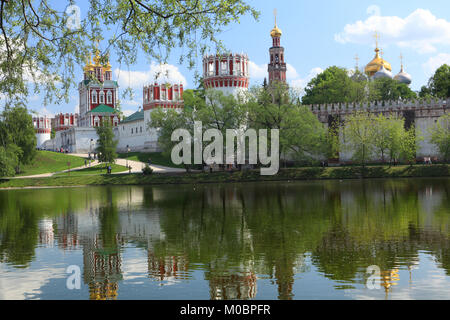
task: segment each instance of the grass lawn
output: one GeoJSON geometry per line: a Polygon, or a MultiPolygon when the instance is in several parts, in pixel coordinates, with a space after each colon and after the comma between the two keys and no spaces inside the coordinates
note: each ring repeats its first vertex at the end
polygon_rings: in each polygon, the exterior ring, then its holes
{"type": "MultiPolygon", "coordinates": [[[[53,175],[53,177],[66,176],[79,176],[96,175],[107,174],[106,164],[102,164],[95,166],[86,168],[86,169],[79,170],[68,173],[68,172],[53,175]]],[[[115,173],[128,171],[128,169],[124,166],[113,164],[112,166],[111,164],[112,172],[113,173],[115,173]]]]}
{"type": "Polygon", "coordinates": [[[0,188],[40,187],[47,186],[71,186],[94,185],[142,185],[175,184],[217,183],[236,182],[292,181],[299,180],[331,180],[336,179],[340,180],[349,179],[396,178],[421,177],[450,177],[450,165],[436,165],[430,166],[416,165],[418,166],[376,167],[366,167],[364,170],[360,167],[312,168],[288,169],[281,169],[277,175],[271,176],[261,176],[259,170],[236,172],[196,173],[168,174],[154,174],[147,176],[141,174],[119,175],[97,175],[63,176],[46,178],[10,179],[0,179],[0,188]]]}
{"type": "Polygon", "coordinates": [[[35,175],[47,173],[63,171],[69,168],[67,164],[70,161],[70,168],[75,168],[80,167],[84,165],[84,159],[79,157],[67,155],[67,154],[60,153],[48,151],[37,151],[37,154],[32,164],[27,165],[21,168],[21,173],[16,176],[22,176],[35,175]]]}
{"type": "Polygon", "coordinates": [[[125,159],[147,163],[149,158],[151,159],[151,163],[155,165],[159,165],[168,167],[177,168],[184,168],[184,166],[182,165],[176,165],[172,163],[170,156],[165,156],[161,153],[149,153],[129,152],[127,157],[127,153],[118,154],[118,158],[125,159]]]}

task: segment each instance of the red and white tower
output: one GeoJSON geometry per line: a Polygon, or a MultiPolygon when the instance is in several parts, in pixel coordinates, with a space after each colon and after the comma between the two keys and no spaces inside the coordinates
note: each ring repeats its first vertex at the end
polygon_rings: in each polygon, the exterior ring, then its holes
{"type": "Polygon", "coordinates": [[[37,117],[33,117],[33,123],[37,140],[37,144],[36,146],[37,148],[41,148],[44,142],[51,139],[51,118],[50,118],[46,116],[39,116],[37,117]]]}
{"type": "Polygon", "coordinates": [[[276,82],[281,82],[286,83],[286,75],[287,69],[285,61],[284,49],[281,45],[281,41],[282,31],[277,27],[276,14],[276,9],[274,13],[275,15],[275,26],[270,33],[273,41],[273,46],[269,49],[270,55],[270,62],[268,66],[269,78],[269,84],[276,82]]]}
{"type": "Polygon", "coordinates": [[[112,125],[117,126],[119,122],[117,111],[116,113],[118,93],[117,94],[118,83],[112,80],[112,75],[111,66],[109,62],[102,64],[99,50],[97,48],[95,56],[92,63],[90,56],[87,60],[84,69],[84,80],[79,85],[79,91],[80,103],[79,107],[80,113],[79,122],[79,126],[84,127],[96,127],[105,119],[110,119],[112,125]]]}
{"type": "Polygon", "coordinates": [[[183,94],[183,84],[177,84],[173,85],[169,84],[160,84],[156,83],[143,87],[143,107],[144,111],[152,110],[156,108],[173,109],[181,109],[184,107],[183,94]]]}
{"type": "Polygon", "coordinates": [[[203,76],[205,89],[213,89],[221,91],[225,95],[233,95],[237,98],[240,93],[248,90],[249,82],[249,70],[248,66],[249,60],[247,54],[230,54],[228,55],[211,55],[203,57],[203,76]]]}

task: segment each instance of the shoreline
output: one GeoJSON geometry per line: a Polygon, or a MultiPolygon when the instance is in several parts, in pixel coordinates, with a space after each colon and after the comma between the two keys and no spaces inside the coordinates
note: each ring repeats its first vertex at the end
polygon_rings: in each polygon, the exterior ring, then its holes
{"type": "Polygon", "coordinates": [[[156,173],[146,176],[139,174],[105,175],[79,176],[70,177],[66,176],[54,177],[20,179],[0,179],[0,190],[76,187],[101,186],[118,186],[131,185],[135,186],[146,185],[164,185],[230,183],[271,182],[294,181],[343,180],[362,180],[408,178],[437,178],[450,177],[450,165],[417,165],[413,166],[404,166],[390,167],[378,166],[362,168],[363,167],[329,167],[325,168],[317,167],[281,169],[277,175],[271,176],[261,176],[259,170],[228,172],[200,173],[160,174],[156,173]]]}

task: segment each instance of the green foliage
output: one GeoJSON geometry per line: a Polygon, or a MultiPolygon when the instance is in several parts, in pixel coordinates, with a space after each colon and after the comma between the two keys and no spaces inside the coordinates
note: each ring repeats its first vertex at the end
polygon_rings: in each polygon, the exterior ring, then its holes
{"type": "Polygon", "coordinates": [[[115,1],[103,0],[90,0],[87,12],[81,12],[80,28],[69,28],[72,17],[64,12],[67,6],[75,3],[71,0],[58,3],[58,10],[46,0],[37,1],[1,1],[0,14],[0,71],[2,75],[0,79],[0,93],[10,97],[5,103],[12,105],[26,102],[32,85],[34,93],[45,92],[44,104],[65,99],[68,103],[70,89],[76,86],[76,79],[74,75],[77,65],[84,64],[86,56],[95,49],[95,40],[106,40],[107,48],[101,54],[101,62],[106,61],[109,51],[114,50],[120,63],[133,64],[140,50],[149,58],[161,62],[166,62],[173,48],[183,47],[179,63],[185,63],[192,68],[198,56],[202,55],[211,47],[224,49],[217,35],[229,25],[239,21],[242,16],[250,13],[256,20],[260,14],[242,0],[179,0],[137,1],[119,0],[115,1]],[[112,34],[108,39],[102,39],[102,34],[112,34]]]}
{"type": "Polygon", "coordinates": [[[318,156],[322,156],[328,152],[328,146],[327,133],[325,128],[311,111],[307,107],[297,104],[298,96],[296,92],[290,91],[283,85],[272,85],[266,89],[262,88],[252,88],[251,93],[245,106],[248,119],[248,127],[255,129],[279,129],[280,139],[280,151],[282,155],[286,155],[293,156],[296,160],[305,161],[311,161],[318,156]]]}
{"type": "Polygon", "coordinates": [[[116,150],[118,141],[114,140],[114,135],[111,123],[109,119],[103,121],[99,127],[96,127],[96,132],[98,136],[97,147],[98,157],[99,161],[107,163],[113,163],[117,157],[116,150]]]}
{"type": "Polygon", "coordinates": [[[382,78],[369,82],[368,86],[369,90],[369,101],[387,101],[389,100],[396,101],[400,99],[404,100],[408,100],[417,98],[416,93],[409,88],[406,84],[400,83],[393,79],[386,78],[382,78]]]}
{"type": "Polygon", "coordinates": [[[430,140],[433,144],[437,146],[441,155],[445,161],[450,161],[450,114],[447,113],[438,120],[434,127],[430,128],[429,132],[430,134],[430,140]]]}
{"type": "Polygon", "coordinates": [[[15,169],[16,173],[20,173],[20,167],[32,162],[36,154],[36,138],[31,116],[26,108],[22,106],[17,106],[12,108],[7,107],[3,111],[0,118],[0,146],[4,148],[4,152],[10,156],[12,160],[8,163],[16,163],[15,169]],[[16,157],[18,161],[15,161],[16,157]]]}
{"type": "Polygon", "coordinates": [[[450,65],[445,64],[436,70],[435,74],[430,78],[428,85],[429,90],[433,96],[438,98],[445,99],[450,97],[450,65]]]}
{"type": "Polygon", "coordinates": [[[153,172],[153,170],[147,163],[144,168],[142,170],[143,174],[146,175],[151,175],[153,172]]]}
{"type": "Polygon", "coordinates": [[[374,120],[374,116],[371,113],[359,112],[347,117],[344,129],[345,142],[342,149],[354,152],[353,153],[353,159],[364,166],[365,166],[367,161],[372,157],[375,147],[373,141],[374,141],[375,131],[373,124],[374,120]]]}
{"type": "Polygon", "coordinates": [[[416,160],[416,152],[418,147],[418,143],[423,139],[420,135],[416,136],[416,130],[414,126],[412,126],[409,130],[405,130],[401,138],[401,150],[400,154],[402,159],[408,162],[412,165],[416,160]]]}
{"type": "Polygon", "coordinates": [[[416,130],[413,125],[408,131],[404,126],[404,119],[400,119],[393,117],[386,117],[381,114],[377,116],[363,112],[359,112],[352,115],[346,119],[346,124],[344,128],[344,132],[345,142],[342,149],[353,152],[353,159],[364,166],[370,160],[375,156],[381,158],[384,163],[388,155],[390,163],[401,159],[412,164],[415,160],[418,144],[423,138],[416,130]]]}
{"type": "Polygon", "coordinates": [[[302,99],[302,103],[306,105],[317,104],[367,102],[407,99],[414,99],[418,96],[405,84],[400,83],[392,79],[377,79],[373,81],[368,81],[368,78],[358,70],[349,75],[349,71],[344,68],[334,66],[328,68],[310,81],[305,89],[305,94],[302,99]]]}
{"type": "Polygon", "coordinates": [[[402,146],[401,142],[405,133],[404,124],[405,120],[401,118],[389,117],[385,117],[382,113],[374,118],[373,126],[374,130],[374,140],[373,140],[375,151],[380,158],[381,158],[383,162],[386,160],[387,155],[390,163],[400,157],[402,146]]]}
{"type": "Polygon", "coordinates": [[[328,68],[310,81],[305,89],[305,94],[302,99],[302,103],[306,105],[332,103],[340,103],[349,102],[349,98],[351,94],[352,86],[353,82],[349,76],[347,70],[344,68],[333,66],[328,68]]]}
{"type": "Polygon", "coordinates": [[[10,144],[7,149],[0,145],[0,177],[4,177],[7,176],[11,177],[15,175],[17,166],[19,165],[19,159],[21,151],[15,144],[10,144]]]}

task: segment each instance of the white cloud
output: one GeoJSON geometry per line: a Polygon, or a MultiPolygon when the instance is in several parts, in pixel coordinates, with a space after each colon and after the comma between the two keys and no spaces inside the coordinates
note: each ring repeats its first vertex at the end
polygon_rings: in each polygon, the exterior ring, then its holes
{"type": "Polygon", "coordinates": [[[307,76],[304,78],[299,78],[291,80],[290,83],[291,86],[297,88],[304,89],[311,80],[319,74],[323,72],[324,71],[322,68],[318,67],[311,69],[307,76]]]}
{"type": "Polygon", "coordinates": [[[446,64],[450,65],[450,54],[445,53],[441,53],[433,57],[429,58],[429,60],[422,65],[424,71],[427,76],[428,77],[432,77],[435,72],[438,68],[444,64],[446,64]]]}
{"type": "MultiPolygon", "coordinates": [[[[293,65],[286,63],[287,69],[286,77],[288,81],[292,87],[304,89],[311,79],[315,77],[315,76],[320,73],[324,70],[318,67],[311,69],[306,77],[302,78],[293,65]]],[[[260,80],[268,77],[267,64],[259,65],[249,60],[249,71],[251,80],[260,80]]]]}
{"type": "Polygon", "coordinates": [[[253,80],[255,79],[260,80],[268,77],[268,73],[267,64],[259,65],[251,61],[249,61],[249,74],[251,79],[253,80]]]}
{"type": "MultiPolygon", "coordinates": [[[[383,46],[394,44],[402,48],[411,48],[420,53],[429,53],[437,51],[436,45],[450,45],[450,22],[444,19],[439,19],[428,10],[422,9],[417,9],[406,17],[402,18],[397,16],[382,16],[375,14],[371,16],[364,21],[359,21],[346,25],[343,31],[334,36],[336,41],[342,43],[352,43],[369,44],[374,43],[373,35],[375,31],[379,32],[381,36],[381,42],[383,46]]],[[[372,12],[377,11],[372,8],[372,12]]]]}
{"type": "Polygon", "coordinates": [[[56,115],[45,107],[43,107],[36,111],[33,111],[32,109],[32,114],[38,116],[46,116],[51,118],[55,116],[56,115]]]}
{"type": "Polygon", "coordinates": [[[187,87],[187,82],[186,78],[182,75],[177,66],[166,64],[162,65],[152,62],[148,71],[130,71],[118,69],[113,70],[120,87],[125,88],[129,87],[141,90],[144,86],[156,81],[160,83],[165,83],[167,82],[177,84],[175,83],[180,83],[187,87]]]}

